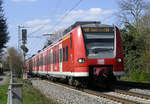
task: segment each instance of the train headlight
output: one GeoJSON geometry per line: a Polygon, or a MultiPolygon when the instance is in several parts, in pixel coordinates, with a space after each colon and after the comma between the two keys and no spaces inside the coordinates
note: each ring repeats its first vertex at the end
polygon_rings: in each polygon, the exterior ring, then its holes
{"type": "Polygon", "coordinates": [[[122,60],[121,58],[117,58],[117,62],[119,63],[123,61],[122,60]]]}
{"type": "Polygon", "coordinates": [[[85,59],[83,58],[79,58],[78,61],[80,63],[84,63],[85,61],[85,59]]]}

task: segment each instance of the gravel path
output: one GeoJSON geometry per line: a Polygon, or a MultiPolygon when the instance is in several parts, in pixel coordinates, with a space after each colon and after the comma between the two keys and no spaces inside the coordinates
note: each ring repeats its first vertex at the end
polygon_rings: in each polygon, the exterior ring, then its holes
{"type": "Polygon", "coordinates": [[[79,91],[72,89],[62,86],[49,82],[42,80],[31,80],[34,87],[37,88],[44,94],[49,98],[50,98],[56,101],[61,104],[118,104],[120,103],[107,99],[103,98],[88,94],[84,92],[79,91]]]}
{"type": "Polygon", "coordinates": [[[3,75],[0,75],[0,85],[1,85],[5,84],[9,75],[10,74],[5,72],[3,75]]]}

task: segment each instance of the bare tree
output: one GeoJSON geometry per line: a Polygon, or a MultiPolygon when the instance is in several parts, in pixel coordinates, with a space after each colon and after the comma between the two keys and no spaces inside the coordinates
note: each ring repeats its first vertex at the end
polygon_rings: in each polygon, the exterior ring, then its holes
{"type": "Polygon", "coordinates": [[[22,53],[18,52],[15,48],[11,47],[12,48],[8,48],[7,51],[7,58],[6,56],[7,60],[5,60],[9,62],[9,68],[14,72],[15,72],[20,78],[22,74],[23,64],[23,57],[22,53]]]}
{"type": "Polygon", "coordinates": [[[144,12],[149,6],[149,4],[148,6],[149,2],[147,2],[144,0],[120,0],[118,3],[120,10],[118,14],[119,18],[120,18],[120,22],[121,24],[123,23],[125,25],[130,25],[134,26],[138,29],[139,28],[139,24],[142,16],[144,12]]]}
{"type": "Polygon", "coordinates": [[[140,26],[142,29],[147,31],[150,32],[150,7],[149,7],[142,17],[140,22],[140,26]]]}

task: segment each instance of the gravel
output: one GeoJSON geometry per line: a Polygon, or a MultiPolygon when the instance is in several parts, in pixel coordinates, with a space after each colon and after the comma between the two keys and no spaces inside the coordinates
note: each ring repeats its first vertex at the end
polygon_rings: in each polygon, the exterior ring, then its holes
{"type": "Polygon", "coordinates": [[[43,80],[39,80],[39,79],[37,80],[31,80],[32,82],[33,87],[37,88],[38,89],[45,95],[49,98],[50,98],[56,101],[60,104],[119,104],[119,103],[108,99],[99,97],[92,95],[86,93],[81,91],[76,90],[62,86],[49,82],[43,80]]]}
{"type": "Polygon", "coordinates": [[[142,89],[130,89],[129,91],[137,93],[145,94],[146,95],[150,95],[150,90],[142,89]]]}

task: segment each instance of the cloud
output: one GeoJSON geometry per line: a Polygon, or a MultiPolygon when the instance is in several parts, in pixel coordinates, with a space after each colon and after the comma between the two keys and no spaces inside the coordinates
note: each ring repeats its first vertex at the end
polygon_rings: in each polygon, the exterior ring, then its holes
{"type": "Polygon", "coordinates": [[[38,0],[11,0],[14,2],[36,2],[38,0]]]}
{"type": "MultiPolygon", "coordinates": [[[[103,10],[100,8],[91,8],[87,10],[75,10],[70,12],[68,16],[67,16],[63,19],[63,22],[68,22],[66,23],[79,20],[82,21],[86,21],[90,20],[94,21],[92,20],[96,21],[94,20],[100,20],[104,19],[105,16],[111,15],[115,12],[112,10],[103,10]]],[[[61,19],[63,18],[60,18],[64,16],[62,15],[60,15],[58,21],[62,21],[61,19]]],[[[68,12],[67,10],[66,14],[68,12]]]]}
{"type": "Polygon", "coordinates": [[[39,31],[37,32],[43,31],[47,31],[51,29],[53,27],[51,25],[47,24],[43,25],[39,25],[33,26],[28,29],[30,33],[31,31],[31,33],[34,32],[39,31]]]}
{"type": "Polygon", "coordinates": [[[52,27],[49,23],[51,22],[51,19],[46,19],[42,20],[38,19],[34,19],[36,20],[33,20],[25,22],[25,25],[30,28],[28,30],[30,31],[28,32],[42,31],[50,30],[52,27]]]}
{"type": "Polygon", "coordinates": [[[39,20],[41,19],[34,19],[36,20],[29,21],[28,20],[25,24],[29,26],[37,25],[42,24],[47,24],[51,22],[51,19],[39,20]]]}

